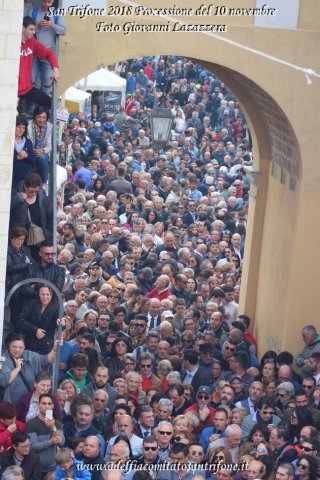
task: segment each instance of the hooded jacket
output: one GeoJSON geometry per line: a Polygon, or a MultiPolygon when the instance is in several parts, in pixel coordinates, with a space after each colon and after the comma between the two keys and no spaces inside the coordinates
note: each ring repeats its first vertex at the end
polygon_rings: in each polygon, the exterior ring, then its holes
{"type": "Polygon", "coordinates": [[[34,56],[38,58],[47,60],[52,68],[58,67],[58,65],[54,52],[45,47],[39,42],[34,38],[32,38],[21,42],[20,59],[20,63],[18,85],[18,97],[22,96],[28,93],[33,87],[31,83],[32,69],[32,62],[34,56]]]}

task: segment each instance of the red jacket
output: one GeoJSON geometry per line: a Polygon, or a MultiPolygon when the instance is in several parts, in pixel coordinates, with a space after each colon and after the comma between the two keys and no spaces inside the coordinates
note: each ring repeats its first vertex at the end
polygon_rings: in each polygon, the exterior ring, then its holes
{"type": "Polygon", "coordinates": [[[20,432],[24,430],[25,424],[16,419],[15,423],[18,429],[13,433],[11,433],[3,423],[1,419],[0,422],[0,447],[1,451],[6,450],[7,450],[12,447],[12,435],[18,431],[20,432]]]}
{"type": "MultiPolygon", "coordinates": [[[[212,406],[208,406],[210,413],[205,422],[200,421],[199,425],[195,428],[195,432],[199,433],[200,432],[206,427],[214,425],[213,424],[213,422],[215,410],[212,406]]],[[[185,414],[189,412],[195,412],[199,414],[199,406],[197,402],[195,402],[183,412],[185,414]]]]}
{"type": "Polygon", "coordinates": [[[47,60],[52,68],[58,67],[58,65],[54,52],[44,46],[34,38],[32,38],[21,42],[20,63],[19,73],[18,88],[18,96],[24,95],[30,91],[33,87],[31,83],[32,68],[32,64],[33,56],[43,59],[47,60]]]}
{"type": "Polygon", "coordinates": [[[145,295],[145,297],[152,298],[156,298],[160,300],[160,301],[169,297],[172,293],[170,289],[167,289],[160,293],[159,292],[158,288],[155,288],[149,292],[145,295]]]}

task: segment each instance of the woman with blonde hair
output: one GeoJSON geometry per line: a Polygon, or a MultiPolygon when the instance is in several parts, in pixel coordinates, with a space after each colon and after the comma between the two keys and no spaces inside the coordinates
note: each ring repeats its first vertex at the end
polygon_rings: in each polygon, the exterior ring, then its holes
{"type": "Polygon", "coordinates": [[[187,430],[189,429],[190,425],[190,421],[186,415],[179,415],[173,419],[173,427],[174,433],[175,435],[182,431],[187,430]]]}
{"type": "Polygon", "coordinates": [[[66,400],[63,409],[67,416],[70,412],[70,408],[71,402],[73,399],[77,394],[77,388],[73,380],[71,379],[66,379],[61,382],[58,389],[64,391],[66,395],[66,400]]]}
{"type": "Polygon", "coordinates": [[[156,374],[160,379],[162,382],[162,393],[166,393],[169,387],[169,384],[167,379],[166,378],[168,374],[172,371],[172,366],[169,360],[164,359],[164,360],[159,361],[158,365],[157,366],[157,370],[156,374]]]}
{"type": "Polygon", "coordinates": [[[236,424],[240,426],[243,420],[247,415],[247,411],[246,408],[242,407],[243,408],[239,407],[240,408],[234,408],[232,411],[231,425],[232,424],[236,424]]]}

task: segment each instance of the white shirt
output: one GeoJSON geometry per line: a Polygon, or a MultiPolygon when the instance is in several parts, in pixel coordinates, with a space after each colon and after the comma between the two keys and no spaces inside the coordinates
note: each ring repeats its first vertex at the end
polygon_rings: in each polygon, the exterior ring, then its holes
{"type": "Polygon", "coordinates": [[[199,364],[196,369],[192,372],[191,372],[187,370],[185,371],[187,372],[185,377],[183,381],[183,384],[191,384],[195,375],[197,372],[199,368],[199,364]]]}
{"type": "MultiPolygon", "coordinates": [[[[143,439],[134,434],[133,434],[130,439],[129,439],[133,455],[134,456],[138,456],[143,454],[143,450],[142,446],[143,442],[143,439]]],[[[105,457],[105,460],[107,463],[110,462],[110,454],[111,448],[113,445],[117,436],[113,436],[115,437],[110,438],[107,449],[105,457]]]]}
{"type": "MultiPolygon", "coordinates": [[[[255,408],[250,398],[248,397],[247,399],[249,407],[250,415],[254,415],[255,411],[255,408]]],[[[242,401],[240,401],[235,404],[235,405],[237,408],[241,408],[242,407],[241,402],[242,401]]]]}

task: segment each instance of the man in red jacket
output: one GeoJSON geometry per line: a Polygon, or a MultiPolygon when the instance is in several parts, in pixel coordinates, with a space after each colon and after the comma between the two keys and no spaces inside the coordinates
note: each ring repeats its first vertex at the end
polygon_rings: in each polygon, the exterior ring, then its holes
{"type": "Polygon", "coordinates": [[[59,70],[57,61],[54,52],[45,47],[34,38],[36,28],[36,24],[32,18],[27,16],[23,21],[20,63],[18,85],[18,94],[19,98],[25,98],[39,105],[50,108],[51,104],[51,98],[46,94],[33,86],[31,82],[33,57],[44,59],[48,61],[53,70],[52,76],[54,80],[58,81],[59,77],[59,70]]]}

